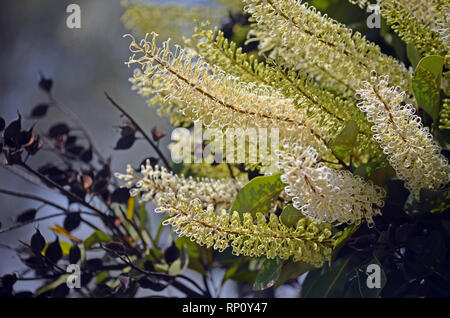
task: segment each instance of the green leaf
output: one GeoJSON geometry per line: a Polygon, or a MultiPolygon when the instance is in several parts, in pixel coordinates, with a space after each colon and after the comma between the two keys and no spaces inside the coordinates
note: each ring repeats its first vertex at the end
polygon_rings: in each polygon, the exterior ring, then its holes
{"type": "Polygon", "coordinates": [[[290,260],[284,264],[281,270],[280,276],[279,277],[275,284],[275,287],[278,287],[284,284],[287,280],[291,279],[295,279],[299,277],[305,273],[315,268],[314,266],[305,262],[295,262],[291,260],[290,260]]]}
{"type": "Polygon", "coordinates": [[[341,235],[336,239],[335,243],[335,247],[333,250],[333,254],[332,259],[334,259],[337,255],[339,251],[352,236],[360,227],[362,223],[356,223],[349,226],[348,226],[343,230],[341,235]]]}
{"type": "Polygon", "coordinates": [[[263,290],[272,287],[280,276],[281,269],[284,261],[278,257],[273,259],[266,259],[263,264],[260,271],[257,276],[253,288],[255,290],[263,290]]]}
{"type": "Polygon", "coordinates": [[[232,278],[235,273],[236,275],[236,273],[241,265],[241,262],[234,262],[232,266],[227,269],[222,280],[221,284],[223,285],[227,280],[232,278]]]}
{"type": "MultiPolygon", "coordinates": [[[[60,241],[60,246],[62,250],[64,256],[69,254],[70,248],[72,247],[72,243],[68,242],[60,241]]],[[[47,249],[49,244],[52,244],[47,242],[43,250],[42,249],[42,253],[44,256],[47,249]]]]}
{"type": "Polygon", "coordinates": [[[300,211],[295,208],[290,204],[285,207],[282,212],[280,216],[280,218],[283,224],[288,227],[293,227],[295,226],[302,215],[300,211]]]}
{"type": "Polygon", "coordinates": [[[96,280],[95,280],[97,285],[98,285],[105,281],[109,276],[108,271],[104,270],[105,271],[101,271],[97,273],[96,280]]]}
{"type": "Polygon", "coordinates": [[[175,276],[180,274],[188,267],[189,263],[189,258],[188,249],[184,246],[182,246],[180,250],[180,257],[170,265],[168,269],[168,273],[175,276]]]}
{"type": "Polygon", "coordinates": [[[89,250],[94,244],[101,243],[106,243],[111,241],[111,237],[108,235],[102,232],[97,230],[98,231],[94,231],[89,237],[85,239],[83,244],[84,244],[86,250],[89,250]]]}
{"type": "Polygon", "coordinates": [[[395,171],[392,167],[388,166],[389,167],[380,167],[376,169],[370,174],[369,179],[370,180],[372,180],[375,184],[380,186],[384,186],[388,180],[392,178],[396,175],[395,171]]]}
{"type": "Polygon", "coordinates": [[[352,120],[346,122],[344,127],[340,133],[330,141],[329,145],[335,155],[337,155],[340,159],[344,159],[349,157],[352,153],[356,142],[357,135],[359,130],[356,122],[352,120]]]}
{"type": "Polygon", "coordinates": [[[256,177],[249,182],[240,190],[231,207],[231,211],[236,211],[242,215],[244,213],[251,213],[254,217],[257,212],[266,213],[269,211],[274,201],[279,195],[284,188],[284,184],[280,181],[280,173],[272,176],[268,176],[256,177]]]}
{"type": "Polygon", "coordinates": [[[175,241],[175,245],[181,250],[183,247],[187,248],[188,253],[190,258],[198,258],[200,255],[200,246],[198,245],[194,242],[189,239],[191,238],[185,237],[180,237],[175,241]]]}
{"type": "Polygon", "coordinates": [[[407,55],[408,59],[414,68],[416,68],[419,63],[420,59],[422,58],[421,55],[417,50],[414,45],[408,44],[407,47],[407,55]]]}
{"type": "Polygon", "coordinates": [[[67,280],[70,275],[66,274],[65,274],[63,275],[62,275],[56,280],[51,283],[40,288],[36,291],[33,297],[38,297],[38,296],[56,288],[62,284],[67,282],[67,280]]]}
{"type": "Polygon", "coordinates": [[[241,283],[253,282],[255,281],[257,277],[257,273],[255,272],[244,269],[236,272],[231,278],[234,281],[241,283]]]}
{"type": "Polygon", "coordinates": [[[345,285],[347,273],[347,266],[351,258],[351,256],[344,260],[342,258],[335,262],[329,270],[324,272],[320,271],[311,271],[305,280],[304,285],[302,288],[302,293],[303,297],[308,298],[317,298],[338,297],[342,296],[345,285]]]}
{"type": "Polygon", "coordinates": [[[440,89],[442,73],[444,62],[444,60],[441,56],[433,55],[421,59],[415,70],[415,73],[412,84],[414,94],[419,105],[433,120],[435,124],[439,116],[440,97],[440,89]]]}
{"type": "Polygon", "coordinates": [[[353,173],[365,179],[369,179],[368,178],[377,167],[378,165],[379,164],[372,162],[368,163],[359,165],[357,169],[353,173]]]}

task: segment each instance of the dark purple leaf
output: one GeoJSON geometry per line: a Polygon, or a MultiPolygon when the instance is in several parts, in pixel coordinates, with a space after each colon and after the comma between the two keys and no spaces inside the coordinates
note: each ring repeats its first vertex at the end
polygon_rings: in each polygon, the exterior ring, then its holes
{"type": "Polygon", "coordinates": [[[5,129],[6,124],[5,120],[1,117],[0,118],[0,132],[3,131],[4,127],[5,129]]]}
{"type": "Polygon", "coordinates": [[[36,229],[36,231],[32,237],[30,243],[32,251],[36,254],[40,254],[41,252],[44,248],[46,243],[45,239],[42,235],[38,229],[36,229]]]}
{"type": "Polygon", "coordinates": [[[99,171],[96,175],[95,179],[108,179],[111,175],[111,171],[109,166],[107,165],[105,165],[102,170],[99,171]]]}
{"type": "Polygon", "coordinates": [[[166,132],[157,130],[157,128],[155,127],[151,129],[152,136],[154,141],[158,141],[165,136],[166,136],[167,133],[166,132]]]}
{"type": "Polygon", "coordinates": [[[91,148],[88,148],[90,149],[85,150],[80,154],[80,158],[83,162],[88,163],[93,159],[93,153],[91,148]]]}
{"type": "Polygon", "coordinates": [[[41,103],[34,107],[31,112],[30,117],[35,118],[39,118],[44,117],[47,113],[49,106],[49,105],[45,103],[41,103]]]}
{"type": "Polygon", "coordinates": [[[41,76],[41,78],[39,82],[39,87],[44,91],[48,93],[50,93],[51,90],[53,85],[53,80],[48,78],[46,78],[43,76],[41,76]]]}
{"type": "MultiPolygon", "coordinates": [[[[78,197],[82,199],[86,196],[86,191],[83,185],[83,184],[76,182],[78,183],[75,183],[71,184],[70,189],[70,191],[78,197]]],[[[70,197],[69,200],[71,203],[75,203],[77,201],[73,201],[70,197]]]]}
{"type": "Polygon", "coordinates": [[[51,294],[51,298],[66,298],[70,291],[69,286],[68,288],[67,284],[64,283],[59,285],[54,289],[53,290],[51,294]]]}
{"type": "Polygon", "coordinates": [[[144,269],[148,272],[154,272],[155,270],[155,269],[152,262],[148,260],[147,259],[144,263],[144,269]]]}
{"type": "Polygon", "coordinates": [[[70,248],[69,255],[69,260],[70,264],[77,264],[78,262],[81,258],[81,252],[79,246],[75,244],[70,248]]]}
{"type": "Polygon", "coordinates": [[[57,237],[55,241],[48,245],[45,255],[49,260],[56,264],[62,257],[63,255],[62,249],[60,245],[59,238],[57,237]]]}
{"type": "Polygon", "coordinates": [[[25,148],[27,152],[31,155],[35,155],[42,147],[43,145],[42,140],[41,142],[39,135],[38,137],[37,135],[32,144],[26,147],[25,148]]]}
{"type": "Polygon", "coordinates": [[[33,298],[33,293],[29,291],[22,291],[20,292],[16,292],[14,295],[15,298],[24,299],[29,299],[33,298]]]}
{"type": "Polygon", "coordinates": [[[16,139],[19,134],[20,134],[21,130],[21,116],[22,115],[18,114],[18,119],[17,119],[9,124],[6,128],[3,135],[5,144],[9,147],[11,148],[15,148],[16,146],[16,139]]]}
{"type": "Polygon", "coordinates": [[[101,269],[103,265],[103,261],[99,258],[94,258],[89,260],[88,259],[85,263],[85,266],[87,270],[92,272],[97,271],[101,269]]]}
{"type": "Polygon", "coordinates": [[[7,274],[3,276],[2,276],[0,280],[1,282],[1,286],[4,287],[8,288],[12,288],[15,283],[16,283],[18,279],[16,275],[14,274],[7,274]]]}
{"type": "Polygon", "coordinates": [[[167,263],[170,264],[177,260],[179,258],[180,254],[180,252],[177,246],[176,246],[174,242],[170,247],[166,249],[164,253],[164,257],[167,263]]]}
{"type": "Polygon", "coordinates": [[[21,223],[22,223],[33,220],[35,218],[37,211],[36,209],[29,209],[22,213],[16,218],[16,222],[21,223]]]}
{"type": "Polygon", "coordinates": [[[22,259],[22,262],[28,267],[35,270],[40,270],[40,271],[48,269],[48,265],[44,263],[42,257],[36,256],[31,256],[31,257],[24,259],[22,259]]]}
{"type": "Polygon", "coordinates": [[[135,135],[136,131],[136,129],[135,127],[131,125],[126,125],[128,126],[123,126],[119,127],[121,130],[121,135],[122,137],[131,135],[135,135]]]}
{"type": "Polygon", "coordinates": [[[105,179],[99,179],[94,182],[92,189],[94,193],[101,193],[106,190],[107,184],[108,186],[108,181],[105,179]]]}
{"type": "Polygon", "coordinates": [[[18,134],[16,138],[16,142],[17,146],[23,147],[23,146],[27,147],[31,145],[35,141],[35,137],[32,132],[32,129],[28,131],[22,131],[18,134]]]}
{"type": "Polygon", "coordinates": [[[20,151],[10,151],[6,153],[5,154],[5,163],[6,165],[10,165],[21,164],[22,162],[22,150],[18,150],[20,151]]]}
{"type": "Polygon", "coordinates": [[[48,132],[49,137],[54,138],[58,137],[62,135],[68,134],[70,132],[70,128],[64,123],[54,124],[49,130],[49,134],[48,132]]]}
{"type": "Polygon", "coordinates": [[[76,143],[77,139],[77,137],[75,136],[67,136],[67,138],[65,142],[66,148],[68,145],[72,145],[76,143]]]}
{"type": "Polygon", "coordinates": [[[129,190],[128,188],[119,188],[114,191],[111,196],[111,201],[112,203],[127,204],[130,197],[129,190]]]}
{"type": "Polygon", "coordinates": [[[165,289],[168,285],[161,282],[155,279],[150,277],[142,276],[138,281],[139,284],[141,288],[148,289],[150,289],[154,291],[161,291],[165,289]]]}
{"type": "Polygon", "coordinates": [[[136,137],[133,135],[126,135],[128,136],[124,136],[119,139],[114,149],[115,150],[126,150],[132,147],[135,141],[136,141],[136,137]]]}
{"type": "Polygon", "coordinates": [[[66,147],[66,151],[71,154],[75,156],[77,156],[81,154],[83,152],[84,148],[85,147],[74,145],[70,145],[72,146],[66,147]]]}
{"type": "Polygon", "coordinates": [[[66,230],[70,232],[77,228],[81,223],[81,218],[80,213],[76,212],[71,212],[73,213],[69,213],[64,220],[64,221],[63,225],[66,230]]]}
{"type": "Polygon", "coordinates": [[[127,250],[125,246],[122,243],[118,242],[110,242],[102,245],[105,250],[107,251],[110,256],[117,257],[117,255],[125,255],[127,254],[127,250]]]}

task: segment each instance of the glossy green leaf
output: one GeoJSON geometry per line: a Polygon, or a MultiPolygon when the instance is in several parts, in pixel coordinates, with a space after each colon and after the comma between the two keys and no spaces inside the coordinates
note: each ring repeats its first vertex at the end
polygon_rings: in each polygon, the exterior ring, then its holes
{"type": "Polygon", "coordinates": [[[52,290],[56,288],[62,284],[66,283],[70,275],[66,274],[62,275],[56,280],[40,288],[35,292],[34,297],[38,297],[40,295],[52,290]]]}
{"type": "Polygon", "coordinates": [[[395,171],[392,167],[388,166],[389,167],[380,167],[376,169],[370,174],[369,179],[370,180],[372,180],[375,184],[380,186],[384,186],[388,180],[392,178],[396,175],[395,171]]]}
{"type": "Polygon", "coordinates": [[[232,266],[227,269],[222,280],[222,285],[229,279],[233,277],[233,276],[238,270],[241,264],[241,262],[234,262],[232,266]]]}
{"type": "Polygon", "coordinates": [[[333,151],[335,155],[337,155],[340,159],[344,159],[349,157],[352,153],[356,142],[357,135],[359,130],[356,122],[352,120],[346,122],[344,127],[338,135],[330,141],[329,145],[333,151]]]}
{"type": "Polygon", "coordinates": [[[254,217],[257,212],[266,213],[270,210],[274,201],[279,195],[284,188],[285,185],[280,181],[280,173],[272,176],[268,176],[256,177],[249,182],[240,190],[233,203],[230,211],[236,211],[241,214],[246,213],[251,213],[254,217]]]}
{"type": "Polygon", "coordinates": [[[367,179],[377,167],[378,164],[373,162],[368,163],[359,165],[357,169],[353,173],[365,179],[367,179]]]}
{"type": "Polygon", "coordinates": [[[339,251],[352,236],[360,227],[362,223],[356,223],[346,227],[342,232],[342,234],[336,239],[335,244],[335,248],[333,249],[332,258],[333,259],[336,257],[339,251]]]}
{"type": "Polygon", "coordinates": [[[188,249],[184,246],[182,246],[180,250],[180,257],[170,265],[168,269],[168,273],[175,276],[180,274],[188,267],[189,263],[189,258],[188,249]]]}
{"type": "Polygon", "coordinates": [[[313,265],[303,262],[295,262],[291,260],[290,260],[284,264],[281,270],[280,276],[279,277],[275,284],[275,287],[278,287],[285,283],[287,280],[291,279],[295,279],[299,277],[309,271],[315,268],[313,265]]]}
{"type": "Polygon", "coordinates": [[[305,280],[302,290],[302,296],[306,298],[318,298],[339,297],[342,293],[344,289],[347,275],[347,266],[351,258],[351,256],[344,260],[342,258],[335,262],[329,270],[323,271],[311,271],[305,280]]]}
{"type": "Polygon", "coordinates": [[[444,62],[444,60],[441,56],[433,55],[421,59],[415,70],[415,72],[412,84],[415,97],[420,107],[436,122],[439,114],[440,98],[440,89],[442,73],[444,62]]]}
{"type": "Polygon", "coordinates": [[[422,58],[421,55],[414,46],[415,45],[409,44],[407,46],[407,55],[408,59],[414,68],[416,68],[419,63],[420,59],[422,58]]]}
{"type": "Polygon", "coordinates": [[[301,212],[295,208],[291,205],[287,205],[283,210],[280,216],[281,222],[288,227],[294,227],[302,216],[301,212]]]}
{"type": "Polygon", "coordinates": [[[108,235],[102,232],[97,230],[98,231],[94,231],[89,237],[85,239],[83,244],[84,244],[86,250],[89,250],[94,244],[101,243],[106,243],[111,241],[111,237],[108,235]]]}
{"type": "Polygon", "coordinates": [[[266,259],[263,264],[260,271],[257,276],[253,288],[255,290],[263,290],[272,287],[280,276],[281,269],[283,265],[283,260],[279,258],[272,259],[266,259]]]}

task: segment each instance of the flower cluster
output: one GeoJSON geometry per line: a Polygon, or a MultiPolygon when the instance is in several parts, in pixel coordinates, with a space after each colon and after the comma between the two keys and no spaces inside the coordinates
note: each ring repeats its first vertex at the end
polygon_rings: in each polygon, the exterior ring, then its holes
{"type": "Polygon", "coordinates": [[[441,109],[440,117],[439,128],[444,130],[450,130],[450,98],[445,98],[443,102],[442,111],[441,109]]]}
{"type": "Polygon", "coordinates": [[[234,255],[244,255],[252,257],[258,257],[265,256],[270,259],[277,257],[288,260],[291,256],[294,261],[304,261],[317,266],[321,266],[325,260],[329,259],[336,238],[332,236],[330,225],[325,223],[319,224],[306,217],[301,217],[295,227],[287,227],[283,225],[275,214],[271,214],[267,222],[264,214],[256,213],[256,220],[248,213],[243,213],[242,218],[236,211],[231,214],[224,210],[217,213],[212,205],[205,208],[201,201],[180,195],[171,194],[160,198],[156,212],[167,213],[170,217],[162,224],[174,226],[177,235],[189,237],[199,244],[222,251],[231,246],[234,255]]]}
{"type": "Polygon", "coordinates": [[[127,174],[116,173],[116,177],[122,180],[126,181],[126,186],[131,189],[129,193],[133,196],[140,196],[143,201],[153,200],[156,202],[161,198],[171,193],[175,193],[185,195],[192,199],[198,199],[205,206],[212,204],[219,208],[223,207],[225,208],[230,206],[238,190],[243,185],[237,180],[224,178],[219,180],[206,178],[196,179],[191,177],[187,178],[173,174],[163,167],[152,167],[148,160],[146,164],[141,166],[140,177],[129,164],[127,168],[127,174]]]}
{"type": "Polygon", "coordinates": [[[154,34],[151,40],[144,39],[138,45],[133,38],[129,49],[135,54],[129,59],[128,65],[139,64],[143,69],[135,72],[133,81],[134,87],[142,96],[151,97],[156,94],[163,95],[166,102],[179,106],[175,110],[192,120],[201,120],[207,127],[223,129],[228,128],[265,128],[278,127],[280,132],[280,139],[298,138],[304,144],[316,147],[322,156],[330,156],[330,150],[325,146],[330,137],[329,132],[325,129],[313,118],[306,116],[307,109],[297,109],[292,98],[286,98],[280,93],[266,86],[249,83],[243,83],[238,77],[228,74],[219,68],[209,64],[199,56],[194,59],[191,54],[177,45],[173,54],[168,40],[161,48],[156,45],[156,35],[154,34]],[[155,82],[165,84],[159,85],[155,91],[155,82]]]}
{"type": "MultiPolygon", "coordinates": [[[[450,15],[450,5],[444,1],[434,0],[379,0],[381,15],[385,18],[387,23],[406,43],[414,45],[424,56],[434,54],[445,56],[449,48],[449,39],[448,30],[450,15]]],[[[364,0],[350,0],[351,3],[357,4],[362,8],[368,5],[370,1],[364,0]]]]}
{"type": "Polygon", "coordinates": [[[380,187],[365,181],[361,178],[353,175],[348,171],[331,169],[320,162],[317,153],[313,148],[297,145],[289,152],[280,152],[280,166],[284,171],[281,180],[288,185],[285,189],[286,194],[292,198],[294,207],[298,209],[305,215],[318,221],[354,223],[364,219],[371,225],[373,216],[380,213],[379,208],[384,205],[385,190],[380,187]]]}
{"type": "Polygon", "coordinates": [[[381,146],[388,159],[390,164],[396,171],[398,177],[405,181],[405,185],[418,199],[421,188],[434,189],[446,184],[450,181],[450,169],[447,159],[440,154],[440,148],[433,139],[428,127],[423,127],[421,120],[415,113],[413,105],[405,103],[406,93],[402,91],[400,87],[389,86],[389,76],[378,76],[373,71],[370,80],[363,83],[362,88],[357,91],[356,97],[361,100],[357,106],[367,114],[368,120],[374,124],[372,129],[375,133],[374,138],[381,146]]]}
{"type": "Polygon", "coordinates": [[[272,55],[281,57],[289,67],[303,70],[313,75],[328,89],[337,90],[351,96],[360,83],[368,78],[370,71],[374,69],[381,73],[390,75],[394,83],[407,91],[411,86],[411,74],[404,65],[393,58],[382,53],[379,47],[368,41],[364,37],[325,15],[323,15],[313,7],[295,0],[244,0],[245,5],[244,10],[251,15],[255,22],[254,28],[250,33],[254,40],[260,41],[260,51],[271,51],[272,55]]]}

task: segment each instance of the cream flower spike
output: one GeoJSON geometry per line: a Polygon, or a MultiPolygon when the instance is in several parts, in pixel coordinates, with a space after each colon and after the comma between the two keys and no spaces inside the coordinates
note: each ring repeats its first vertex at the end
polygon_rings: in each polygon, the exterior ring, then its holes
{"type": "Polygon", "coordinates": [[[159,207],[154,212],[159,213],[166,213],[170,217],[161,224],[171,225],[179,236],[185,236],[199,244],[222,252],[230,246],[234,255],[244,255],[252,257],[259,257],[264,256],[270,259],[277,257],[286,260],[291,258],[295,261],[302,261],[320,267],[325,261],[330,259],[335,240],[340,234],[332,235],[331,225],[327,223],[318,223],[307,217],[301,217],[294,227],[286,227],[275,214],[271,213],[268,221],[262,213],[258,213],[253,217],[249,212],[241,215],[237,212],[230,213],[224,209],[217,212],[211,204],[206,209],[198,199],[194,199],[181,195],[170,194],[160,198],[158,203],[159,207]]]}
{"type": "Polygon", "coordinates": [[[267,51],[283,59],[288,67],[294,69],[300,69],[314,76],[328,89],[346,94],[353,95],[360,82],[366,79],[372,69],[384,74],[390,74],[395,84],[408,91],[411,87],[412,74],[404,65],[391,57],[382,53],[380,47],[369,41],[358,32],[354,32],[344,25],[322,13],[305,1],[297,0],[242,0],[246,5],[243,10],[252,16],[255,22],[249,34],[249,41],[258,41],[261,52],[267,51]]]}
{"type": "Polygon", "coordinates": [[[147,159],[146,164],[141,166],[140,177],[129,164],[127,168],[127,174],[116,173],[115,176],[119,179],[126,181],[126,187],[131,188],[130,193],[133,197],[141,195],[142,201],[154,200],[155,203],[162,197],[164,197],[170,193],[182,194],[194,199],[200,200],[205,207],[210,204],[214,205],[218,208],[227,208],[232,202],[242,184],[240,182],[230,178],[228,179],[224,178],[219,180],[206,178],[196,179],[191,177],[187,178],[173,174],[163,167],[156,166],[152,167],[147,159]]]}
{"type": "Polygon", "coordinates": [[[421,189],[436,189],[450,181],[450,168],[447,160],[440,152],[440,148],[433,138],[428,127],[423,127],[420,117],[416,116],[414,106],[406,103],[406,94],[398,87],[389,86],[389,79],[386,75],[377,77],[376,73],[372,71],[370,80],[363,83],[362,88],[357,91],[356,98],[360,99],[358,106],[367,116],[368,120],[374,124],[372,130],[376,133],[373,137],[381,146],[390,164],[396,171],[398,178],[405,180],[405,185],[412,193],[418,199],[421,189]]]}
{"type": "Polygon", "coordinates": [[[384,204],[385,190],[382,188],[353,175],[348,171],[332,169],[319,162],[317,153],[313,148],[297,145],[289,152],[280,152],[279,166],[284,172],[281,177],[282,182],[286,183],[285,191],[288,196],[292,197],[293,205],[305,215],[318,221],[354,223],[364,219],[371,225],[373,216],[380,214],[380,209],[384,204]]]}
{"type": "Polygon", "coordinates": [[[304,144],[315,147],[322,156],[331,156],[331,152],[326,146],[328,140],[333,136],[314,119],[307,117],[306,110],[297,108],[292,98],[286,98],[279,92],[265,86],[242,82],[239,77],[228,74],[218,67],[209,64],[200,57],[193,59],[191,54],[184,49],[177,45],[171,46],[169,41],[164,42],[161,47],[156,44],[157,34],[147,37],[138,43],[131,36],[130,50],[133,54],[126,64],[140,66],[140,70],[134,73],[133,83],[139,94],[146,97],[156,94],[164,95],[164,99],[167,103],[176,105],[175,111],[192,120],[201,120],[206,127],[223,129],[228,128],[267,128],[278,127],[282,139],[299,139],[304,144]],[[159,81],[164,84],[155,88],[154,83],[159,81]]]}

